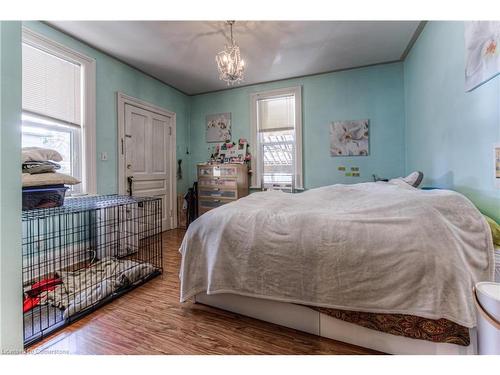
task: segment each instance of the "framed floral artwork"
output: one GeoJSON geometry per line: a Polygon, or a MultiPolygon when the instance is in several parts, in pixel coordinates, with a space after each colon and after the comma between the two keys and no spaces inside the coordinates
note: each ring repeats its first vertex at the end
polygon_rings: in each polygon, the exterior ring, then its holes
{"type": "Polygon", "coordinates": [[[362,120],[335,121],[330,124],[330,155],[334,157],[343,156],[369,156],[369,119],[364,119],[362,120]]]}
{"type": "Polygon", "coordinates": [[[466,56],[465,79],[465,90],[470,91],[488,81],[500,73],[500,21],[465,21],[465,50],[466,56]]]}
{"type": "Polygon", "coordinates": [[[219,113],[219,114],[206,115],[206,143],[223,142],[231,140],[231,113],[219,113]]]}

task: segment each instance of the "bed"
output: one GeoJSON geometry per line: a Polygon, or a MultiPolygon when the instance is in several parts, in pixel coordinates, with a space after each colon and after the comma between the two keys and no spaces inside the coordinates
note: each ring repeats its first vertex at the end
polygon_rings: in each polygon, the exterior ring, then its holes
{"type": "Polygon", "coordinates": [[[492,238],[487,222],[471,202],[459,193],[445,190],[421,191],[401,181],[323,186],[298,194],[288,194],[276,191],[255,193],[205,214],[191,224],[181,246],[181,302],[193,298],[197,301],[293,328],[386,352],[407,354],[454,353],[471,354],[475,352],[475,313],[471,290],[476,281],[494,280],[494,255],[492,238]],[[421,318],[423,322],[444,320],[469,332],[469,345],[434,341],[406,337],[365,324],[370,314],[384,318],[397,316],[421,318]]]}

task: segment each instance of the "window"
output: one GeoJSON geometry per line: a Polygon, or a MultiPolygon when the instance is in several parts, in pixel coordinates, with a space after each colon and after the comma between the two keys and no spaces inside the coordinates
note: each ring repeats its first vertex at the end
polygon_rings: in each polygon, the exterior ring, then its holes
{"type": "Polygon", "coordinates": [[[63,158],[60,171],[80,179],[82,183],[73,187],[72,193],[95,193],[95,61],[33,32],[28,29],[23,29],[22,62],[22,147],[36,146],[55,149],[60,152],[63,158]]]}
{"type": "Polygon", "coordinates": [[[60,162],[61,168],[58,172],[68,174],[77,178],[81,179],[81,160],[79,160],[80,150],[80,135],[81,131],[80,129],[68,126],[33,115],[23,113],[22,118],[22,147],[30,147],[34,146],[55,149],[62,155],[64,161],[60,162]]]}
{"type": "Polygon", "coordinates": [[[288,190],[303,189],[302,175],[301,102],[301,90],[299,86],[294,88],[278,90],[262,93],[253,94],[251,98],[252,104],[252,152],[253,156],[252,165],[252,188],[274,188],[288,190]]]}

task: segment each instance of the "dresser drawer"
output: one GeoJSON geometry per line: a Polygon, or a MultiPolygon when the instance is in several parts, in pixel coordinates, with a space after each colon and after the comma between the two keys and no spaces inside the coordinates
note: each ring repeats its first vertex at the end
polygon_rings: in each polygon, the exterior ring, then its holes
{"type": "Polygon", "coordinates": [[[198,169],[198,176],[201,177],[212,177],[213,175],[212,170],[213,172],[213,166],[199,166],[198,169]]]}
{"type": "Polygon", "coordinates": [[[216,198],[219,197],[232,199],[236,199],[237,197],[237,191],[235,190],[222,190],[219,188],[200,188],[199,190],[199,194],[197,194],[201,197],[212,197],[216,198]]]}
{"type": "Polygon", "coordinates": [[[227,166],[221,165],[219,166],[214,166],[213,169],[213,176],[216,177],[238,177],[238,168],[234,166],[227,166]]]}
{"type": "Polygon", "coordinates": [[[236,180],[228,179],[220,179],[216,177],[217,178],[200,178],[198,182],[199,186],[200,189],[205,188],[217,188],[236,189],[237,187],[237,182],[236,180]]]}
{"type": "Polygon", "coordinates": [[[199,203],[200,209],[211,209],[216,208],[228,203],[232,202],[232,200],[219,199],[209,198],[203,198],[199,197],[199,203]]]}

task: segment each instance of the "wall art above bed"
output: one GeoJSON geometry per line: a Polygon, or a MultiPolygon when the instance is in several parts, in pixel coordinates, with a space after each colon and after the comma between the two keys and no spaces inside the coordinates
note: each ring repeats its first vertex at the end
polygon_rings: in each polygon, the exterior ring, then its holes
{"type": "Polygon", "coordinates": [[[206,143],[221,142],[231,141],[231,113],[219,113],[219,114],[206,115],[206,143]]]}
{"type": "Polygon", "coordinates": [[[494,77],[500,73],[500,21],[467,21],[465,24],[465,41],[466,63],[465,79],[466,91],[471,91],[494,77]]]}
{"type": "Polygon", "coordinates": [[[330,124],[330,153],[332,157],[343,156],[369,156],[369,119],[364,119],[362,120],[355,120],[335,121],[330,124]]]}

